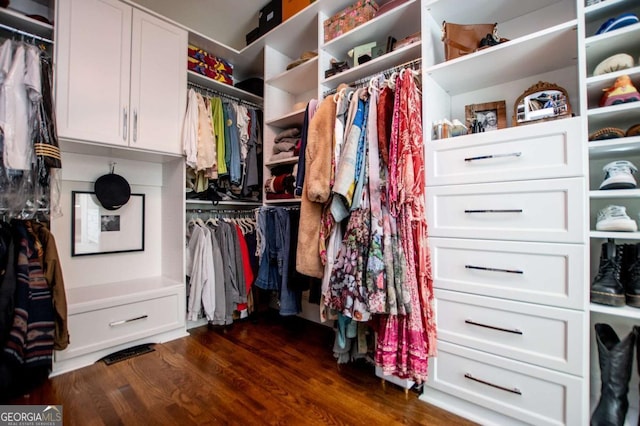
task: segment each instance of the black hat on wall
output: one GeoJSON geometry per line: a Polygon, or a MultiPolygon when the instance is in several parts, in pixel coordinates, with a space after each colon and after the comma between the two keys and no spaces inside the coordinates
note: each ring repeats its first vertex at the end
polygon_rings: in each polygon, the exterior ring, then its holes
{"type": "Polygon", "coordinates": [[[106,210],[117,210],[129,201],[131,193],[131,189],[129,184],[125,178],[119,175],[114,173],[113,168],[114,164],[112,164],[111,173],[100,176],[94,183],[94,191],[98,200],[106,210]]]}

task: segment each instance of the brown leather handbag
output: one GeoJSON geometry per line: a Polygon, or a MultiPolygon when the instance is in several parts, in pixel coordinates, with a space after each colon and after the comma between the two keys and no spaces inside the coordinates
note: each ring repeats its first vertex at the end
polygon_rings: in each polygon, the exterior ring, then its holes
{"type": "Polygon", "coordinates": [[[442,32],[442,40],[444,43],[445,59],[450,60],[474,52],[478,49],[481,40],[489,34],[496,36],[497,32],[497,23],[491,24],[456,24],[443,21],[442,32]]]}

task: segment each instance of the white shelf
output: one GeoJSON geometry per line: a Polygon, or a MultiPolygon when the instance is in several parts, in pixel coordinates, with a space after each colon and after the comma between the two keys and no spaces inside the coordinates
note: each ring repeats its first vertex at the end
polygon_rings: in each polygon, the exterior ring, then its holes
{"type": "MultiPolygon", "coordinates": [[[[632,68],[604,74],[602,75],[589,77],[586,81],[587,88],[588,104],[594,108],[598,106],[601,98],[603,94],[603,90],[613,85],[617,77],[624,75],[628,75],[632,81],[637,81],[640,77],[640,65],[632,68]]],[[[593,73],[593,70],[588,70],[589,75],[593,73]]]]}
{"type": "MultiPolygon", "coordinates": [[[[612,156],[612,154],[629,156],[640,155],[640,136],[636,136],[634,137],[628,137],[589,142],[588,146],[590,158],[596,159],[599,158],[607,158],[612,156]]],[[[624,131],[627,129],[621,129],[624,131]]]]}
{"type": "Polygon", "coordinates": [[[444,90],[451,95],[457,95],[479,89],[502,84],[506,81],[513,81],[567,67],[577,65],[577,58],[566,53],[577,51],[576,20],[568,22],[522,37],[480,51],[438,64],[424,70],[425,74],[430,76],[444,90]],[[473,78],[469,78],[469,71],[473,69],[473,78]],[[495,64],[500,64],[498,73],[495,64]]]}
{"type": "Polygon", "coordinates": [[[590,238],[610,239],[614,239],[635,240],[640,239],[640,232],[612,232],[594,231],[590,231],[590,238]]]}
{"type": "Polygon", "coordinates": [[[587,69],[592,70],[600,62],[615,53],[626,52],[632,53],[637,51],[637,42],[640,37],[640,23],[635,24],[606,33],[585,38],[585,43],[587,58],[587,69]],[[612,50],[612,46],[615,46],[614,51],[612,50]]]}
{"type": "Polygon", "coordinates": [[[336,88],[342,83],[350,83],[355,81],[378,73],[397,65],[419,58],[421,54],[422,42],[416,42],[402,48],[383,55],[361,65],[349,69],[332,76],[322,81],[322,85],[326,88],[336,88]]]}
{"type": "Polygon", "coordinates": [[[587,114],[589,121],[589,133],[605,127],[616,127],[621,128],[625,132],[629,126],[640,122],[640,102],[630,102],[621,104],[589,109],[587,114]]]}
{"type": "Polygon", "coordinates": [[[376,41],[380,43],[386,43],[386,36],[392,36],[399,40],[420,30],[420,2],[416,0],[411,0],[397,7],[362,24],[348,32],[333,39],[321,46],[321,49],[335,57],[340,58],[346,57],[346,52],[356,46],[366,43],[376,41]]]}
{"type": "Polygon", "coordinates": [[[588,192],[591,199],[600,199],[631,198],[640,198],[640,189],[622,189],[620,190],[596,190],[588,192]]]}
{"type": "Polygon", "coordinates": [[[559,0],[514,1],[512,0],[474,0],[471,5],[462,7],[460,0],[433,0],[426,1],[424,6],[438,24],[444,21],[459,23],[482,23],[505,22],[560,2],[559,0]]]}
{"type": "Polygon", "coordinates": [[[224,94],[225,94],[244,100],[251,102],[258,105],[263,105],[263,98],[246,91],[239,89],[234,86],[228,84],[222,83],[195,72],[188,70],[188,81],[224,94]]]}
{"type": "Polygon", "coordinates": [[[613,315],[617,317],[622,317],[640,320],[640,309],[628,306],[615,307],[613,306],[603,305],[592,303],[590,305],[590,311],[609,315],[613,315]]]}
{"type": "Polygon", "coordinates": [[[600,2],[590,6],[586,6],[584,10],[585,18],[590,21],[605,19],[611,17],[612,9],[615,9],[621,6],[630,5],[634,0],[607,0],[605,1],[600,1],[600,2]]]}
{"type": "Polygon", "coordinates": [[[294,157],[281,160],[271,161],[265,162],[265,166],[268,167],[275,167],[280,165],[284,165],[297,164],[299,160],[299,159],[298,155],[294,157]]]}
{"type": "Polygon", "coordinates": [[[280,117],[266,121],[267,125],[279,128],[288,128],[294,126],[302,126],[304,119],[304,115],[306,110],[306,106],[304,109],[297,110],[280,117]]]}
{"type": "Polygon", "coordinates": [[[53,37],[53,26],[49,24],[30,18],[19,12],[5,8],[0,8],[0,22],[20,30],[39,36],[50,39],[53,37]]]}
{"type": "Polygon", "coordinates": [[[318,57],[317,56],[301,64],[274,77],[266,81],[265,80],[265,85],[269,85],[280,89],[290,93],[304,93],[317,87],[318,61],[318,57]]]}

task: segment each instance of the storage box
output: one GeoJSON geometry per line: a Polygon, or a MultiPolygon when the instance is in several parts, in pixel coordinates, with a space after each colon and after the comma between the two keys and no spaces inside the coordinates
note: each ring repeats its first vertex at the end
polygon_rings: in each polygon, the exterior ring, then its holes
{"type": "Polygon", "coordinates": [[[282,4],[282,23],[300,11],[308,6],[316,0],[281,0],[282,4]]]}
{"type": "Polygon", "coordinates": [[[282,22],[282,0],[273,0],[259,11],[259,32],[260,36],[265,34],[278,25],[282,22]]]}
{"type": "Polygon", "coordinates": [[[246,44],[249,45],[260,37],[259,27],[256,27],[248,33],[247,33],[245,37],[246,39],[246,44]]]}
{"type": "Polygon", "coordinates": [[[351,30],[375,17],[378,7],[377,3],[373,0],[361,0],[337,13],[330,18],[324,21],[324,39],[325,43],[351,30]]]}

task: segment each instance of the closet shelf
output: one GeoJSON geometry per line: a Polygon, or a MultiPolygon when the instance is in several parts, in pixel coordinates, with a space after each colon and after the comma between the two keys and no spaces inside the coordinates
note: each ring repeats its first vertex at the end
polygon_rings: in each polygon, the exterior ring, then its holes
{"type": "Polygon", "coordinates": [[[540,0],[525,2],[515,2],[511,0],[479,0],[473,2],[473,7],[460,7],[460,0],[433,0],[426,1],[424,7],[430,14],[434,20],[439,25],[444,21],[457,23],[504,22],[523,16],[557,3],[562,3],[558,0],[540,0]]]}
{"type": "Polygon", "coordinates": [[[245,201],[241,200],[227,201],[220,201],[215,206],[211,201],[207,200],[188,199],[184,202],[188,205],[206,206],[208,208],[214,208],[220,206],[231,206],[250,207],[254,207],[261,206],[263,202],[257,201],[245,201]]]}
{"type": "Polygon", "coordinates": [[[592,199],[604,199],[625,198],[623,199],[632,198],[640,198],[640,189],[627,189],[625,190],[594,190],[589,192],[589,197],[592,199]]]}
{"type": "Polygon", "coordinates": [[[584,10],[584,14],[586,19],[593,20],[606,19],[611,17],[611,10],[616,8],[621,5],[630,4],[632,0],[608,0],[606,1],[602,1],[590,6],[586,6],[584,10]]]}
{"type": "Polygon", "coordinates": [[[640,320],[640,309],[628,306],[616,307],[591,303],[590,306],[590,310],[593,314],[595,312],[609,315],[613,315],[617,317],[622,317],[640,320]]]}
{"type": "Polygon", "coordinates": [[[5,8],[0,8],[0,21],[5,24],[30,33],[39,36],[51,39],[53,35],[53,26],[29,17],[19,12],[5,8]]]}
{"type": "Polygon", "coordinates": [[[290,93],[302,93],[313,89],[317,87],[316,81],[318,70],[318,56],[309,60],[295,67],[269,79],[264,83],[267,85],[272,86],[290,93]]]}
{"type": "Polygon", "coordinates": [[[604,158],[609,158],[612,153],[618,153],[625,156],[634,155],[640,155],[640,136],[629,137],[613,139],[602,141],[589,142],[588,149],[589,147],[589,155],[591,159],[604,158]]]}
{"type": "Polygon", "coordinates": [[[335,38],[329,41],[320,48],[337,58],[341,58],[345,59],[347,51],[358,45],[374,41],[381,43],[386,41],[387,34],[392,36],[399,40],[420,30],[420,2],[416,0],[411,0],[401,5],[358,26],[350,31],[335,38]],[[381,36],[386,38],[380,39],[381,36]]]}
{"type": "Polygon", "coordinates": [[[295,157],[279,160],[266,162],[265,165],[267,167],[273,167],[281,165],[285,165],[294,164],[298,163],[299,158],[300,157],[296,156],[295,157]]]}
{"type": "Polygon", "coordinates": [[[604,127],[618,127],[626,131],[629,122],[637,122],[640,114],[640,102],[632,102],[623,104],[591,109],[588,110],[589,128],[589,133],[604,127]]]}
{"type": "Polygon", "coordinates": [[[263,98],[255,95],[252,93],[239,89],[234,86],[219,82],[210,78],[189,70],[188,73],[188,81],[222,93],[236,97],[240,99],[246,100],[259,105],[263,105],[263,98]]]}
{"type": "Polygon", "coordinates": [[[577,51],[576,20],[572,20],[543,30],[487,49],[438,64],[423,71],[437,82],[446,92],[453,96],[483,88],[491,87],[509,81],[521,80],[524,76],[531,76],[576,65],[578,59],[565,53],[577,51]],[[473,78],[469,78],[469,70],[473,70],[473,78]],[[495,64],[500,64],[498,72],[495,64]]]}
{"type": "Polygon", "coordinates": [[[615,46],[616,52],[636,52],[638,39],[640,36],[640,22],[632,25],[625,27],[606,33],[585,38],[585,43],[587,59],[587,69],[591,70],[601,61],[612,55],[611,47],[615,46]]]}
{"type": "Polygon", "coordinates": [[[288,128],[294,126],[302,126],[304,120],[305,108],[299,110],[293,111],[280,117],[265,121],[267,125],[280,128],[288,128]]]}
{"type": "Polygon", "coordinates": [[[393,67],[400,63],[408,62],[415,59],[420,58],[422,42],[416,42],[402,48],[383,55],[363,64],[341,72],[322,81],[322,84],[327,88],[336,88],[342,83],[350,83],[393,67]]]}
{"type": "MultiPolygon", "coordinates": [[[[627,75],[634,81],[640,77],[640,65],[632,68],[604,74],[603,75],[588,77],[586,80],[587,93],[588,99],[587,101],[588,105],[598,105],[603,93],[603,90],[613,85],[616,78],[623,75],[627,75]]],[[[588,70],[589,75],[593,74],[593,70],[588,70]]]]}
{"type": "Polygon", "coordinates": [[[640,239],[640,232],[613,232],[593,231],[593,230],[589,232],[590,238],[611,239],[616,239],[633,240],[640,239]]]}

